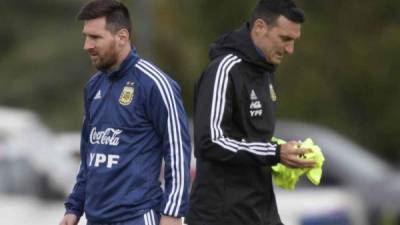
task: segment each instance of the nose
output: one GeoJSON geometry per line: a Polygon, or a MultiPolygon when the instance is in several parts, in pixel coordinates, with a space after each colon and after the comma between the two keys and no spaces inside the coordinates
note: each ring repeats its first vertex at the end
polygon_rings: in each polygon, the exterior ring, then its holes
{"type": "Polygon", "coordinates": [[[86,37],[85,40],[84,44],[83,49],[87,51],[87,50],[95,48],[94,47],[94,43],[91,39],[90,41],[90,38],[86,37]]]}
{"type": "Polygon", "coordinates": [[[289,42],[285,47],[285,52],[288,54],[292,54],[294,51],[294,42],[292,41],[293,42],[289,42]]]}

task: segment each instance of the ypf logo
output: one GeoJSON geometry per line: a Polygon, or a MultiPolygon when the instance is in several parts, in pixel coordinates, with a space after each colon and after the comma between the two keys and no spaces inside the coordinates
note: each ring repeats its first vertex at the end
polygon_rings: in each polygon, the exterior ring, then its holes
{"type": "Polygon", "coordinates": [[[111,154],[94,153],[90,153],[90,157],[89,166],[98,167],[102,165],[104,165],[108,168],[112,168],[113,166],[118,164],[120,156],[119,155],[111,154]]]}

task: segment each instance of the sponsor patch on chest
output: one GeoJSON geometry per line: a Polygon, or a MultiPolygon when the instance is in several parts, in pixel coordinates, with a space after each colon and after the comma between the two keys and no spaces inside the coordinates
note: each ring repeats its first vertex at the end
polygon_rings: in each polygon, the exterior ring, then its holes
{"type": "Polygon", "coordinates": [[[90,133],[90,143],[93,144],[104,145],[117,146],[119,145],[120,135],[123,132],[120,129],[108,128],[102,131],[97,131],[97,127],[93,127],[90,133]]]}
{"type": "Polygon", "coordinates": [[[118,165],[120,157],[119,155],[111,154],[94,153],[90,153],[90,160],[88,166],[91,167],[99,167],[104,166],[107,168],[111,168],[115,165],[118,165]]]}
{"type": "Polygon", "coordinates": [[[263,112],[261,101],[258,98],[254,90],[255,89],[252,89],[250,95],[250,100],[249,111],[250,117],[257,117],[262,116],[263,112]]]}

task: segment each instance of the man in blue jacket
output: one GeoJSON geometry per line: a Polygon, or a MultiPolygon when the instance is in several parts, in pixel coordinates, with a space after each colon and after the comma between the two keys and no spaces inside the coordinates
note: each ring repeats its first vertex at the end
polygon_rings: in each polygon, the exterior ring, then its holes
{"type": "Polygon", "coordinates": [[[154,65],[140,58],[130,43],[131,31],[130,19],[128,9],[120,2],[113,0],[94,0],[85,5],[78,14],[78,19],[84,21],[83,34],[85,38],[84,50],[88,52],[91,62],[98,71],[87,83],[84,94],[85,117],[82,129],[81,146],[81,163],[75,186],[65,202],[66,213],[59,225],[76,225],[84,212],[89,225],[109,224],[128,225],[177,225],[182,223],[181,218],[186,213],[188,206],[188,197],[190,154],[190,141],[186,116],[178,84],[154,65]],[[165,163],[164,175],[165,185],[163,192],[159,179],[163,158],[165,163]]]}

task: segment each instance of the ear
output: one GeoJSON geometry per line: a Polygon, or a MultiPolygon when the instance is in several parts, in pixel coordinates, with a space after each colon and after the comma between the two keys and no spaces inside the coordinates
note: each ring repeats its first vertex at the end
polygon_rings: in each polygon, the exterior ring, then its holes
{"type": "Polygon", "coordinates": [[[123,46],[127,44],[129,41],[130,43],[130,37],[129,33],[127,29],[123,28],[118,31],[116,35],[118,40],[118,44],[121,46],[123,46]]]}
{"type": "Polygon", "coordinates": [[[264,20],[260,18],[259,18],[254,21],[254,23],[253,28],[256,34],[263,34],[267,32],[268,32],[268,26],[264,20]]]}

